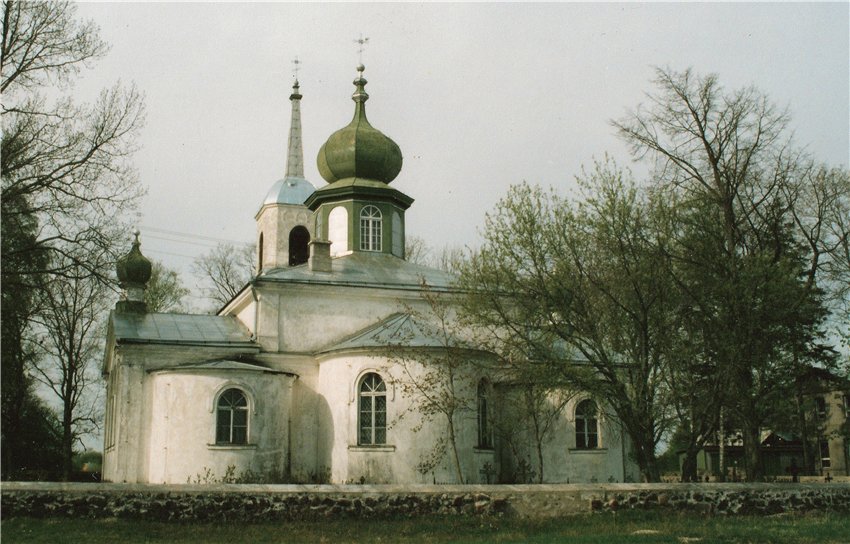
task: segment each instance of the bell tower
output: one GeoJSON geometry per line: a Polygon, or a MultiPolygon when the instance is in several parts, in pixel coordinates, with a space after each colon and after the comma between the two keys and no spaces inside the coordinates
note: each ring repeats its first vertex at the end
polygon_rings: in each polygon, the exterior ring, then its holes
{"type": "Polygon", "coordinates": [[[285,177],[275,182],[267,194],[255,218],[257,223],[257,275],[267,270],[305,264],[309,256],[309,242],[314,238],[314,223],[311,212],[303,203],[315,190],[312,184],[304,178],[302,138],[300,106],[301,97],[299,83],[296,76],[290,97],[291,105],[291,120],[285,177]]]}

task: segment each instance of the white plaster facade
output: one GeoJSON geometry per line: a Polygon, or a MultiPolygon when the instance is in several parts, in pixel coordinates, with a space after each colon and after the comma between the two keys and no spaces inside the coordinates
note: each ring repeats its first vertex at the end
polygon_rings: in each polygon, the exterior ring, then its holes
{"type": "MultiPolygon", "coordinates": [[[[103,478],[113,482],[183,483],[246,475],[267,482],[459,483],[447,452],[428,472],[417,469],[445,435],[446,421],[437,417],[423,421],[414,396],[403,394],[404,373],[391,344],[386,343],[386,332],[415,312],[429,312],[422,295],[422,282],[451,301],[453,279],[449,274],[404,261],[404,210],[413,200],[372,180],[361,186],[356,178],[342,180],[335,191],[317,191],[302,205],[303,196],[286,192],[286,180],[303,178],[303,172],[293,168],[272,189],[257,214],[259,272],[217,316],[144,313],[119,307],[111,314],[103,371],[108,383],[103,478]],[[374,201],[378,205],[393,205],[381,220],[388,241],[377,251],[366,251],[348,241],[362,239],[359,220],[335,202],[360,210],[374,201]],[[289,232],[299,225],[332,243],[315,240],[309,262],[289,267],[289,232]],[[385,390],[370,400],[361,391],[366,376],[380,375],[385,390]],[[319,206],[343,212],[331,213],[325,229],[319,206]],[[360,432],[368,416],[372,428],[360,432]]],[[[598,443],[590,448],[576,448],[575,401],[560,413],[544,446],[545,482],[624,481],[637,476],[621,429],[609,416],[598,415],[598,443]]],[[[532,446],[506,448],[497,433],[482,445],[477,390],[481,379],[494,379],[487,366],[488,355],[469,349],[469,364],[459,380],[468,409],[455,418],[458,454],[465,484],[515,480],[518,456],[536,462],[532,446]]],[[[486,422],[493,426],[511,406],[498,398],[510,394],[510,386],[495,383],[488,397],[486,422]]],[[[410,351],[423,355],[413,366],[427,364],[427,353],[447,347],[423,335],[409,342],[410,351]]],[[[289,146],[300,145],[300,134],[292,132],[289,146]]],[[[302,191],[306,186],[300,182],[290,186],[302,191]]]]}

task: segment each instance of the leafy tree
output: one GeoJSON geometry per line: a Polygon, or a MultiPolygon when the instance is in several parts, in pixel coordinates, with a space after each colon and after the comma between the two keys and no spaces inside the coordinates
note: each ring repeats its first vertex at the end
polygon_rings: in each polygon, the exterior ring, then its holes
{"type": "Polygon", "coordinates": [[[37,223],[33,215],[25,213],[28,208],[26,199],[19,198],[14,201],[4,202],[5,207],[16,207],[22,211],[13,218],[3,218],[1,241],[3,255],[10,255],[2,262],[3,274],[1,287],[2,295],[2,336],[0,360],[0,396],[2,403],[0,410],[2,438],[2,472],[4,479],[25,465],[37,453],[31,450],[32,445],[24,437],[24,433],[33,423],[26,415],[38,412],[39,405],[31,390],[31,381],[27,372],[39,355],[32,337],[32,318],[38,309],[37,302],[38,285],[33,283],[30,277],[16,272],[25,269],[43,267],[46,256],[39,252],[22,252],[17,249],[31,244],[37,233],[37,223]]]}
{"type": "Polygon", "coordinates": [[[659,249],[664,232],[654,224],[658,206],[647,193],[638,189],[616,165],[606,161],[579,180],[585,196],[578,203],[526,184],[513,187],[486,220],[484,245],[462,268],[460,284],[469,294],[464,303],[465,316],[485,330],[489,348],[506,360],[527,361],[546,367],[551,385],[588,391],[610,406],[629,433],[644,481],[659,480],[654,450],[671,423],[663,372],[669,356],[673,311],[676,301],[664,270],[667,257],[659,249]]]}
{"type": "Polygon", "coordinates": [[[255,259],[254,249],[251,245],[238,246],[231,244],[221,243],[210,251],[195,260],[192,267],[193,272],[202,282],[201,289],[210,300],[219,307],[226,305],[247,283],[251,278],[255,269],[254,259],[255,259]]]}
{"type": "Polygon", "coordinates": [[[149,312],[176,312],[183,311],[183,299],[190,294],[190,290],[183,285],[178,272],[157,261],[153,261],[150,277],[144,295],[145,301],[149,312]]]}
{"type": "MultiPolygon", "coordinates": [[[[807,183],[806,172],[810,172],[811,159],[793,148],[788,137],[788,112],[777,110],[767,97],[752,87],[727,93],[713,75],[698,77],[689,70],[680,73],[659,69],[648,105],[639,107],[614,124],[622,138],[629,144],[636,159],[650,158],[654,165],[654,177],[659,186],[677,194],[680,201],[717,225],[717,232],[708,233],[714,243],[700,246],[708,251],[692,251],[686,243],[672,257],[679,269],[687,269],[697,284],[687,290],[695,307],[700,307],[706,357],[730,378],[728,404],[743,430],[747,478],[761,480],[760,429],[775,416],[772,401],[788,397],[789,378],[795,374],[789,362],[818,353],[818,339],[824,316],[814,276],[821,264],[814,254],[807,255],[788,226],[800,203],[789,197],[799,193],[807,183]]],[[[685,279],[679,285],[688,288],[685,279]]]]}
{"type": "Polygon", "coordinates": [[[62,431],[59,419],[53,410],[46,405],[44,401],[33,392],[28,381],[19,413],[20,424],[13,434],[4,428],[2,441],[3,459],[12,459],[14,463],[7,465],[4,461],[2,478],[10,480],[56,480],[61,476],[62,458],[61,440],[62,431]]]}

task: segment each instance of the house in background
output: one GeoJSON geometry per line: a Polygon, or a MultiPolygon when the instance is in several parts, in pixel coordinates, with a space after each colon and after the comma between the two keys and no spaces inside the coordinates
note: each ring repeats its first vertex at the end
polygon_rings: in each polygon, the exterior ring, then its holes
{"type": "MultiPolygon", "coordinates": [[[[457,294],[450,274],[405,260],[405,214],[414,199],[389,186],[402,169],[402,155],[398,145],[367,122],[365,104],[368,98],[361,64],[355,83],[352,123],[332,134],[317,154],[318,168],[327,184],[316,190],[304,177],[299,88],[296,80],[291,96],[292,112],[286,176],[272,185],[256,214],[258,269],[254,278],[215,316],[147,312],[142,296],[152,267],[142,254],[138,234],[130,252],[116,265],[125,296],[110,315],[103,369],[107,392],[103,480],[115,482],[183,483],[243,474],[264,482],[459,483],[445,447],[446,423],[438,418],[423,417],[406,386],[406,372],[424,372],[429,355],[449,348],[429,324],[414,315],[428,315],[423,286],[450,303],[457,294]],[[401,337],[411,366],[403,367],[393,344],[401,337]]],[[[566,402],[545,445],[546,482],[627,481],[639,473],[629,455],[628,438],[595,400],[579,393],[566,402]]],[[[468,358],[458,386],[469,409],[456,418],[458,455],[464,483],[487,483],[524,479],[517,456],[533,464],[532,445],[503,448],[493,426],[510,415],[488,363],[490,354],[462,348],[457,351],[468,358]]]]}
{"type": "MultiPolygon", "coordinates": [[[[761,448],[765,477],[789,477],[792,464],[799,468],[799,475],[813,475],[826,477],[850,476],[850,381],[824,369],[810,366],[797,380],[799,399],[798,427],[795,432],[777,431],[763,431],[761,448]]],[[[740,436],[728,436],[724,445],[722,465],[725,469],[727,479],[743,472],[743,443],[740,436]]],[[[720,444],[713,442],[705,445],[697,457],[697,470],[701,478],[708,476],[716,478],[722,471],[720,444]]],[[[684,459],[684,451],[678,452],[680,470],[684,459]]]]}
{"type": "Polygon", "coordinates": [[[812,461],[812,467],[817,475],[850,476],[850,416],[850,381],[822,368],[810,367],[798,382],[804,403],[805,431],[805,438],[812,461]]]}

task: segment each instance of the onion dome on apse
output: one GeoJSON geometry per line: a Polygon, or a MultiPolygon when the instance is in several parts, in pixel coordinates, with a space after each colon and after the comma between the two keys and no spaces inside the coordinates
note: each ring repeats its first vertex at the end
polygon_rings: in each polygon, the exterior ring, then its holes
{"type": "Polygon", "coordinates": [[[347,178],[358,178],[378,181],[387,184],[397,177],[402,167],[402,155],[399,146],[391,139],[370,125],[366,116],[365,103],[368,98],[365,88],[367,81],[363,76],[364,67],[361,63],[357,68],[358,76],[353,83],[357,87],[352,97],[356,105],[353,119],[349,125],[333,133],[321,148],[317,158],[318,171],[329,184],[347,178]]]}
{"type": "Polygon", "coordinates": [[[150,279],[152,271],[152,264],[140,251],[139,231],[135,229],[134,233],[135,239],[129,252],[118,260],[116,264],[116,270],[117,276],[122,287],[144,287],[150,279]]]}

